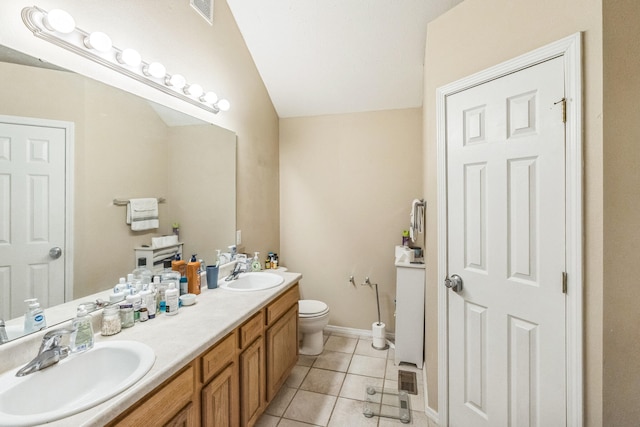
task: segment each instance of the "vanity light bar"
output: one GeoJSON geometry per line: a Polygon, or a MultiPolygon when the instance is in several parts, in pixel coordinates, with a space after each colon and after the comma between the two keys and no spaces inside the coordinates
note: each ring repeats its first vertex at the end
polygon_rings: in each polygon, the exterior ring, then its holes
{"type": "Polygon", "coordinates": [[[48,12],[36,6],[22,9],[22,20],[35,36],[68,50],[145,84],[215,114],[221,111],[229,111],[230,103],[225,99],[220,99],[212,92],[205,91],[200,85],[193,83],[187,83],[186,79],[180,74],[168,74],[164,65],[158,62],[145,62],[137,51],[129,48],[121,49],[113,45],[109,36],[101,32],[95,32],[89,33],[77,27],[72,16],[63,10],[55,9],[48,12]]]}

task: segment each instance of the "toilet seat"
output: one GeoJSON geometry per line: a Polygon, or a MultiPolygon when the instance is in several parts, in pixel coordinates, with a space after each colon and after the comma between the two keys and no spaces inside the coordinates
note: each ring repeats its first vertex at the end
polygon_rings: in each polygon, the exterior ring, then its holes
{"type": "Polygon", "coordinates": [[[329,312],[329,308],[324,302],[315,300],[298,300],[299,310],[299,318],[309,318],[323,316],[329,312]]]}

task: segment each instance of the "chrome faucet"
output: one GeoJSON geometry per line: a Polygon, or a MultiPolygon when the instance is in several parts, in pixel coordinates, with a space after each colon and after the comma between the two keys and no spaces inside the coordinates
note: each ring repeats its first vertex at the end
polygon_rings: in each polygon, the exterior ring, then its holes
{"type": "Polygon", "coordinates": [[[244,272],[247,266],[240,262],[237,262],[235,266],[234,265],[234,269],[225,279],[225,281],[231,281],[237,279],[240,273],[244,272]]]}
{"type": "Polygon", "coordinates": [[[16,376],[21,377],[46,368],[57,363],[68,356],[70,352],[70,346],[61,346],[60,341],[64,335],[69,335],[75,331],[72,329],[57,329],[47,332],[44,336],[37,356],[31,361],[17,372],[16,376]]]}
{"type": "Polygon", "coordinates": [[[9,341],[9,340],[5,327],[5,323],[3,319],[0,319],[0,345],[5,343],[9,341]]]}

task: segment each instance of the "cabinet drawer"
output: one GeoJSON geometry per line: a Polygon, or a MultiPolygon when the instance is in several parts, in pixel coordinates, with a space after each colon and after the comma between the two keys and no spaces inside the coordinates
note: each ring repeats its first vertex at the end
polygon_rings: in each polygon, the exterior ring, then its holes
{"type": "Polygon", "coordinates": [[[236,332],[233,331],[211,349],[204,354],[201,358],[202,376],[202,382],[205,383],[221,370],[234,360],[236,348],[236,332]]]}
{"type": "Polygon", "coordinates": [[[264,319],[264,315],[263,310],[261,310],[239,328],[239,347],[242,349],[248,345],[256,338],[262,335],[263,331],[264,319]]]}
{"type": "Polygon", "coordinates": [[[270,325],[287,312],[293,306],[298,303],[299,297],[299,288],[297,283],[282,295],[272,303],[268,305],[267,310],[267,325],[270,325]]]}
{"type": "Polygon", "coordinates": [[[156,389],[148,395],[149,397],[122,418],[111,424],[113,426],[120,426],[147,425],[151,419],[155,425],[163,425],[168,422],[188,404],[190,403],[193,397],[195,387],[194,380],[194,367],[192,362],[185,369],[170,380],[156,389]]]}

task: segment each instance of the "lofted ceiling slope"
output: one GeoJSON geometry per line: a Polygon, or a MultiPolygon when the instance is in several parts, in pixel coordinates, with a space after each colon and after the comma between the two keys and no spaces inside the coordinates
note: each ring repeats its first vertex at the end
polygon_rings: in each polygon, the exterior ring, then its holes
{"type": "Polygon", "coordinates": [[[421,107],[424,53],[427,23],[463,0],[228,0],[229,5],[280,118],[421,107]]]}

